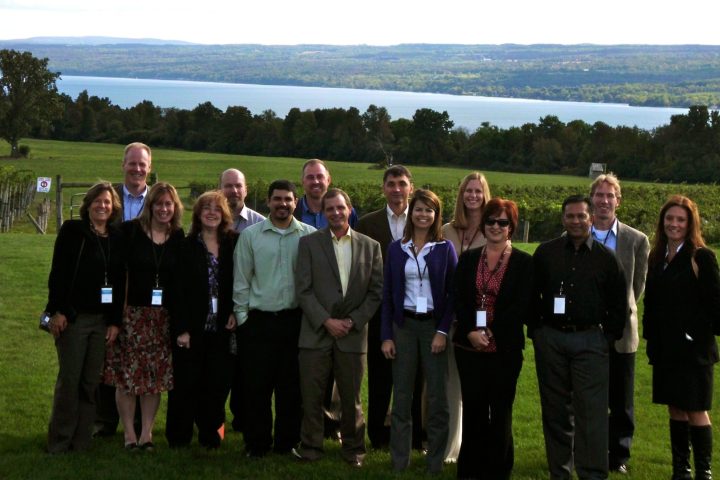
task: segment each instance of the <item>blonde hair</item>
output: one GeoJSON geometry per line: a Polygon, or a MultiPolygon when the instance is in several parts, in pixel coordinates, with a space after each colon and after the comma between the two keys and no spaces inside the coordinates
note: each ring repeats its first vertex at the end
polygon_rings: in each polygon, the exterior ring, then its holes
{"type": "Polygon", "coordinates": [[[606,174],[602,174],[595,178],[590,187],[590,196],[592,197],[599,186],[603,183],[607,183],[612,186],[615,191],[616,197],[619,198],[622,196],[621,189],[619,181],[617,177],[614,173],[611,172],[606,174]]]}
{"type": "Polygon", "coordinates": [[[465,176],[460,183],[455,206],[454,215],[450,225],[457,229],[465,229],[468,227],[467,214],[463,199],[463,195],[466,188],[470,181],[475,180],[479,181],[483,190],[483,202],[481,206],[481,211],[491,198],[490,187],[485,177],[481,172],[475,171],[465,176]]]}
{"type": "Polygon", "coordinates": [[[152,163],[152,152],[149,146],[141,142],[134,142],[127,145],[124,150],[123,161],[125,163],[128,153],[131,149],[136,148],[140,148],[146,151],[148,155],[148,164],[151,165],[152,163]]]}

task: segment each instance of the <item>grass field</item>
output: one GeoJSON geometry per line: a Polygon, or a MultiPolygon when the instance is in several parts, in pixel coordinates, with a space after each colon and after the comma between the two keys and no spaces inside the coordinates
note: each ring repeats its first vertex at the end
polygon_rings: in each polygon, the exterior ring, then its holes
{"type": "MultiPolygon", "coordinates": [[[[122,450],[122,436],[96,440],[90,452],[50,457],[43,452],[57,363],[51,337],[37,328],[37,318],[46,301],[47,280],[55,235],[37,236],[26,222],[20,222],[10,234],[0,235],[0,345],[0,479],[74,479],[93,478],[116,479],[136,478],[149,479],[201,478],[214,480],[241,478],[387,478],[391,476],[388,453],[370,452],[362,472],[350,470],[341,462],[337,445],[327,443],[327,459],[311,465],[299,465],[289,458],[273,456],[260,461],[248,461],[244,456],[241,436],[228,430],[226,441],[218,452],[208,452],[196,446],[182,451],[170,451],[164,440],[164,397],[155,432],[155,440],[159,447],[155,454],[130,455],[122,450]]],[[[31,158],[20,160],[0,159],[0,165],[13,165],[19,169],[31,169],[37,176],[63,176],[64,181],[91,182],[101,179],[121,181],[122,145],[23,140],[32,148],[31,158]]],[[[198,153],[158,149],[154,151],[153,165],[160,178],[181,187],[192,181],[214,182],[223,169],[235,167],[245,171],[250,187],[257,178],[266,181],[278,178],[299,179],[302,160],[198,153]]],[[[637,362],[636,397],[637,429],[631,464],[631,478],[655,480],[670,475],[670,458],[665,408],[651,404],[650,372],[642,343],[637,362]]],[[[514,429],[516,450],[516,462],[513,478],[523,480],[547,478],[545,457],[532,345],[528,342],[516,400],[514,429]]],[[[485,172],[491,185],[513,184],[573,186],[586,189],[589,181],[582,177],[512,174],[497,172],[485,172]]],[[[363,182],[376,185],[380,196],[381,172],[367,164],[328,162],[336,185],[363,182]]],[[[432,184],[456,185],[467,169],[412,167],[416,185],[432,184]]],[[[399,478],[423,476],[423,461],[416,455],[411,469],[399,478]]],[[[455,467],[449,464],[441,478],[455,478],[455,467]]],[[[0,142],[0,156],[8,150],[7,144],[0,142]]],[[[720,395],[715,395],[715,412],[720,402],[720,395]]],[[[535,245],[519,245],[531,252],[535,245]]],[[[720,384],[720,376],[716,368],[716,384],[720,384]]]]}
{"type": "MultiPolygon", "coordinates": [[[[265,192],[253,188],[254,182],[261,180],[267,182],[280,178],[286,178],[298,183],[304,159],[216,154],[163,149],[154,149],[152,165],[159,180],[169,182],[179,188],[183,200],[188,197],[189,191],[181,189],[191,182],[216,183],[221,172],[228,168],[238,168],[245,173],[250,193],[247,202],[252,207],[264,202],[265,192]]],[[[54,207],[56,175],[61,175],[64,182],[94,182],[101,179],[119,183],[123,179],[121,167],[124,145],[38,140],[23,140],[31,149],[30,159],[9,159],[1,156],[10,150],[7,144],[0,140],[0,165],[11,165],[18,169],[32,170],[36,176],[51,177],[53,182],[52,191],[49,195],[54,207]]],[[[367,163],[327,162],[332,175],[333,184],[337,186],[360,183],[377,185],[377,195],[381,197],[382,171],[367,163]]],[[[485,172],[491,186],[500,184],[577,186],[586,189],[588,184],[587,178],[555,175],[520,174],[497,172],[485,172]]],[[[468,173],[469,169],[430,167],[417,167],[410,165],[416,185],[456,185],[468,173]]],[[[84,192],[84,188],[64,189],[64,216],[68,218],[68,207],[72,193],[84,192]]],[[[19,219],[17,228],[21,231],[34,232],[30,222],[25,219],[19,219]]],[[[50,233],[55,231],[54,210],[49,223],[50,233]]],[[[36,200],[42,198],[43,194],[37,194],[36,200]]]]}
{"type": "MultiPolygon", "coordinates": [[[[341,462],[337,445],[328,443],[326,459],[312,464],[297,464],[291,458],[274,456],[258,461],[249,461],[244,457],[241,436],[229,430],[220,451],[208,452],[197,446],[181,451],[169,451],[163,435],[165,395],[154,433],[158,449],[154,454],[129,454],[122,450],[122,436],[96,440],[91,450],[86,453],[50,456],[43,451],[57,365],[52,338],[37,328],[37,317],[46,302],[46,284],[55,235],[44,236],[22,233],[0,235],[0,324],[3,328],[0,338],[0,479],[139,479],[201,478],[214,480],[244,478],[325,479],[369,478],[378,479],[391,477],[388,453],[371,452],[362,471],[351,470],[341,462]]],[[[637,429],[631,464],[631,478],[654,480],[670,475],[670,458],[665,408],[651,404],[650,370],[647,365],[643,344],[637,358],[636,399],[637,429]]],[[[528,343],[515,406],[514,426],[516,461],[513,478],[523,480],[547,478],[537,385],[535,377],[532,345],[528,343]]],[[[422,459],[415,455],[411,469],[398,478],[424,476],[422,459]]],[[[440,478],[455,478],[455,466],[449,464],[440,478]]],[[[717,413],[720,395],[715,394],[715,409],[717,413]]],[[[520,245],[525,250],[532,251],[535,245],[520,245]]],[[[716,368],[716,384],[720,384],[720,376],[716,368]]]]}

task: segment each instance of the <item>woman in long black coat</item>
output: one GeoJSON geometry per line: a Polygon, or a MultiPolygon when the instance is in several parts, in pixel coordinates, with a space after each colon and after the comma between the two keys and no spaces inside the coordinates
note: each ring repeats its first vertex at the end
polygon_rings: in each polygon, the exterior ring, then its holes
{"type": "Polygon", "coordinates": [[[668,405],[674,480],[691,479],[690,456],[690,443],[694,458],[696,480],[711,480],[712,428],[708,411],[712,407],[713,369],[719,358],[715,335],[720,327],[720,275],[714,253],[706,247],[701,234],[699,213],[696,204],[686,197],[677,195],[670,198],[661,209],[653,244],[649,257],[649,266],[644,301],[643,335],[647,342],[647,353],[653,369],[653,403],[668,405]]]}
{"type": "Polygon", "coordinates": [[[214,191],[202,194],[194,204],[191,230],[181,247],[182,263],[177,276],[177,301],[171,316],[171,337],[175,339],[173,349],[174,390],[169,393],[166,429],[166,436],[171,447],[189,445],[193,434],[193,423],[197,424],[199,443],[208,448],[218,448],[222,435],[217,431],[224,423],[225,401],[233,371],[234,359],[231,342],[236,323],[232,310],[233,256],[237,235],[232,229],[232,219],[226,199],[220,192],[214,191]]]}

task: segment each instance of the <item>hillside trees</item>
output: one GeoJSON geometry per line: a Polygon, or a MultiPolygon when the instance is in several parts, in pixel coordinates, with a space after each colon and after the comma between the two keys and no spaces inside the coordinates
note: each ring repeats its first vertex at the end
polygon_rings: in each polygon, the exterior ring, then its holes
{"type": "MultiPolygon", "coordinates": [[[[2,49],[0,53],[0,137],[6,140],[10,145],[10,157],[17,157],[19,140],[30,133],[34,128],[39,129],[49,126],[52,120],[62,112],[55,81],[60,76],[59,72],[50,72],[47,67],[48,63],[48,58],[38,59],[28,52],[19,52],[14,50],[2,49]]],[[[92,129],[92,120],[88,119],[89,124],[87,127],[92,129]]]]}
{"type": "Polygon", "coordinates": [[[686,182],[720,182],[720,111],[710,111],[704,106],[691,107],[686,114],[673,116],[669,124],[650,131],[625,126],[613,127],[602,122],[590,125],[578,119],[565,123],[555,116],[549,115],[521,126],[502,129],[487,122],[472,132],[455,127],[448,114],[425,108],[417,110],[412,118],[392,119],[385,108],[372,105],[363,113],[354,107],[307,110],[292,108],[283,119],[270,109],[254,115],[244,106],[230,106],[223,112],[207,101],[190,110],[158,107],[147,101],[126,110],[112,105],[107,98],[93,97],[82,91],[75,100],[61,95],[63,113],[47,131],[33,130],[33,136],[60,139],[127,143],[141,140],[153,146],[265,156],[287,156],[344,161],[365,161],[385,166],[391,162],[412,165],[444,164],[483,170],[586,175],[591,163],[603,163],[622,178],[686,182]]]}

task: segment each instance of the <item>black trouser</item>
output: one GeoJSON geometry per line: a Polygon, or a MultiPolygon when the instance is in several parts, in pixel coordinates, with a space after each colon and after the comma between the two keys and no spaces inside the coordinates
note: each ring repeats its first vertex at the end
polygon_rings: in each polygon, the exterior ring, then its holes
{"type": "Polygon", "coordinates": [[[510,479],[514,462],[514,450],[512,430],[512,412],[516,391],[516,387],[523,360],[521,351],[486,353],[473,352],[460,348],[455,348],[455,354],[461,386],[463,405],[462,432],[462,440],[457,467],[457,478],[469,478],[510,479]]]}
{"type": "Polygon", "coordinates": [[[198,439],[200,444],[207,447],[218,447],[221,439],[218,430],[224,421],[226,392],[232,376],[235,359],[228,351],[229,337],[225,331],[217,333],[206,333],[199,336],[191,336],[189,349],[173,345],[173,360],[174,388],[168,394],[166,434],[169,445],[173,447],[190,444],[192,439],[194,422],[198,427],[198,439]]]}
{"type": "Polygon", "coordinates": [[[250,311],[247,320],[239,329],[240,353],[244,367],[243,377],[244,379],[243,390],[245,396],[246,422],[243,432],[247,451],[258,454],[265,454],[272,447],[278,453],[288,452],[299,443],[302,406],[299,382],[298,351],[298,340],[300,328],[301,314],[299,309],[276,312],[250,311]],[[273,392],[275,396],[275,419],[273,430],[272,400],[273,392]]]}
{"type": "Polygon", "coordinates": [[[243,369],[242,356],[238,354],[234,358],[235,364],[235,368],[232,379],[230,390],[230,397],[229,406],[233,416],[232,422],[232,426],[235,431],[242,431],[244,427],[246,413],[244,410],[243,385],[244,381],[243,376],[243,369]]]}
{"type": "MultiPolygon", "coordinates": [[[[390,403],[393,383],[392,376],[392,361],[385,358],[381,351],[380,326],[381,322],[379,310],[368,323],[368,343],[367,360],[368,382],[368,415],[367,424],[368,436],[373,448],[388,448],[390,438],[390,426],[385,424],[390,403]]],[[[424,380],[422,369],[418,368],[413,397],[412,411],[413,427],[413,448],[421,448],[423,439],[422,408],[422,396],[424,380]]]]}
{"type": "Polygon", "coordinates": [[[630,451],[634,430],[634,389],[635,353],[618,353],[611,344],[609,360],[609,464],[611,468],[627,462],[630,458],[630,451]]]}

